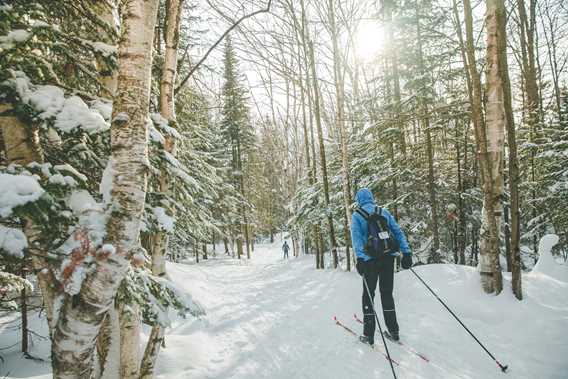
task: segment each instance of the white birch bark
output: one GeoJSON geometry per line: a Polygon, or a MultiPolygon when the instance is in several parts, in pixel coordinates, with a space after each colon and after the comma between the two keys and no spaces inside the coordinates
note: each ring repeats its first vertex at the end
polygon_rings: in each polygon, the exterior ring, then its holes
{"type": "MultiPolygon", "coordinates": [[[[96,61],[96,67],[98,72],[99,80],[101,87],[98,95],[102,97],[112,98],[116,92],[118,81],[118,74],[117,70],[113,70],[102,58],[98,57],[96,61]]],[[[97,13],[101,20],[105,22],[111,30],[112,29],[118,33],[119,31],[119,18],[117,5],[115,0],[101,0],[96,5],[97,13]]],[[[103,42],[112,43],[112,36],[108,36],[103,42]]],[[[101,30],[104,35],[105,30],[101,30]]]]}
{"type": "Polygon", "coordinates": [[[486,14],[487,50],[486,57],[487,61],[486,74],[486,95],[487,99],[486,108],[485,136],[486,140],[486,150],[481,152],[486,162],[484,177],[484,200],[480,247],[480,262],[481,284],[486,293],[499,293],[502,289],[502,279],[499,258],[499,237],[501,209],[500,204],[500,198],[502,194],[502,161],[506,120],[504,104],[504,94],[502,78],[500,72],[501,67],[499,45],[500,31],[499,24],[500,18],[499,13],[505,11],[503,0],[488,0],[486,14]]]}
{"type": "Polygon", "coordinates": [[[62,307],[52,342],[52,361],[54,378],[88,378],[92,376],[95,341],[106,313],[111,306],[119,286],[127,271],[130,263],[128,257],[132,249],[138,244],[140,227],[147,185],[148,157],[147,147],[148,133],[146,122],[148,112],[152,53],[152,44],[157,13],[158,0],[130,0],[124,4],[123,13],[122,36],[119,46],[119,69],[117,94],[113,107],[111,134],[111,144],[114,173],[111,193],[113,210],[108,222],[105,243],[114,245],[116,253],[98,255],[94,271],[88,274],[78,295],[66,298],[62,307]]]}
{"type": "MultiPolygon", "coordinates": [[[[162,76],[160,84],[160,96],[159,100],[160,110],[160,114],[171,124],[175,125],[175,98],[174,89],[177,73],[177,56],[179,40],[179,34],[181,11],[183,0],[168,0],[166,3],[166,27],[164,35],[165,41],[165,57],[162,72],[162,76]]],[[[153,236],[152,241],[152,271],[154,275],[161,276],[165,274],[165,255],[168,243],[168,237],[167,233],[160,231],[153,236]]],[[[165,193],[171,192],[171,180],[166,172],[162,170],[159,180],[160,192],[165,193]]],[[[176,151],[175,140],[171,135],[165,135],[165,150],[175,156],[176,151]]]]}
{"type": "Polygon", "coordinates": [[[120,328],[118,311],[115,306],[111,306],[108,311],[97,340],[96,346],[97,354],[97,361],[98,365],[95,377],[98,378],[111,379],[119,377],[120,359],[120,328]]]}
{"type": "MultiPolygon", "coordinates": [[[[118,350],[119,340],[111,337],[119,334],[118,312],[112,307],[107,318],[105,318],[102,328],[97,338],[96,347],[98,359],[98,377],[117,377],[119,366],[119,354],[109,354],[109,351],[113,351],[118,350]],[[107,358],[116,361],[107,365],[107,358]]],[[[107,24],[107,28],[99,28],[105,43],[112,44],[116,43],[109,29],[118,34],[120,21],[117,4],[115,0],[101,0],[95,5],[97,14],[100,19],[107,24]]],[[[97,57],[96,64],[100,86],[98,95],[104,98],[113,99],[117,91],[118,77],[118,70],[110,67],[104,59],[97,57]]]]}
{"type": "MultiPolygon", "coordinates": [[[[177,74],[177,61],[181,15],[183,0],[166,0],[166,7],[165,55],[160,86],[160,114],[175,127],[175,85],[177,74]]],[[[164,340],[164,328],[158,324],[152,328],[141,365],[140,378],[147,379],[153,378],[157,357],[164,340]]],[[[166,274],[165,260],[168,244],[168,234],[161,230],[152,237],[152,275],[162,276],[166,274]]],[[[162,172],[159,181],[160,191],[164,193],[172,192],[172,183],[166,172],[162,172]]],[[[175,139],[168,134],[165,138],[165,150],[175,156],[176,152],[175,139]]]]}
{"type": "Polygon", "coordinates": [[[119,304],[120,343],[120,379],[139,379],[140,360],[141,358],[140,347],[141,343],[140,339],[141,327],[140,310],[138,304],[119,304]]]}

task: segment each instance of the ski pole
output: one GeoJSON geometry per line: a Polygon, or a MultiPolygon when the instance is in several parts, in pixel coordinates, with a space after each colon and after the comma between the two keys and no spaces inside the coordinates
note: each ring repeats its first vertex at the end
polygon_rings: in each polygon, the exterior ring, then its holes
{"type": "Polygon", "coordinates": [[[506,372],[508,365],[502,365],[494,356],[479,340],[466,326],[456,315],[437,295],[426,283],[411,267],[410,270],[422,283],[450,313],[460,324],[472,337],[484,350],[496,363],[498,365],[502,372],[506,372]]]}
{"type": "Polygon", "coordinates": [[[392,372],[394,379],[398,379],[397,378],[393,365],[393,364],[382,330],[377,314],[375,310],[374,301],[371,296],[369,288],[364,274],[363,276],[363,280],[366,291],[369,298],[378,327],[380,332],[383,343],[385,347],[386,352],[392,372]]]}

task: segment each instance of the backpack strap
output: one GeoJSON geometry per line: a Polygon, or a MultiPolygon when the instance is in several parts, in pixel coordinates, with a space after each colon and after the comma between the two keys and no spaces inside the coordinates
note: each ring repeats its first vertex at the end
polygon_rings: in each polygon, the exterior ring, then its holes
{"type": "Polygon", "coordinates": [[[357,208],[356,211],[358,213],[366,220],[368,220],[369,216],[371,215],[365,211],[365,210],[361,208],[357,208]]]}

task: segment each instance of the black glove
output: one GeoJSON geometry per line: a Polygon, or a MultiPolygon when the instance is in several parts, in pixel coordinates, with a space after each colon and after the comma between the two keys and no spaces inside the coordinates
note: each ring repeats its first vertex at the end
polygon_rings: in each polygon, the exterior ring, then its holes
{"type": "Polygon", "coordinates": [[[372,261],[370,260],[366,261],[360,258],[357,259],[356,268],[358,273],[362,276],[368,269],[368,268],[372,263],[372,261]]]}
{"type": "Polygon", "coordinates": [[[413,264],[412,259],[412,254],[410,253],[408,254],[403,254],[401,261],[401,265],[403,269],[407,269],[411,268],[413,264]]]}

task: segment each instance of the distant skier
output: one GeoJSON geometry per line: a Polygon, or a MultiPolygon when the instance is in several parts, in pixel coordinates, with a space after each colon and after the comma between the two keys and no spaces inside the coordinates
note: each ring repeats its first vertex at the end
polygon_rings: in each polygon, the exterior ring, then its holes
{"type": "Polygon", "coordinates": [[[282,248],[284,255],[284,259],[287,259],[288,258],[289,246],[287,243],[287,241],[285,241],[282,247],[282,248]]]}
{"type": "Polygon", "coordinates": [[[362,187],[356,194],[357,209],[352,216],[351,238],[357,261],[356,267],[359,274],[366,279],[370,294],[370,300],[363,282],[363,291],[362,304],[364,320],[364,329],[363,334],[360,338],[362,342],[374,345],[375,321],[371,301],[375,296],[375,292],[378,279],[383,314],[388,332],[385,332],[385,336],[395,341],[399,341],[399,326],[397,322],[393,295],[394,265],[395,257],[399,255],[399,249],[403,254],[401,264],[404,270],[412,267],[412,255],[406,238],[393,216],[385,209],[377,206],[370,190],[362,187]]]}

